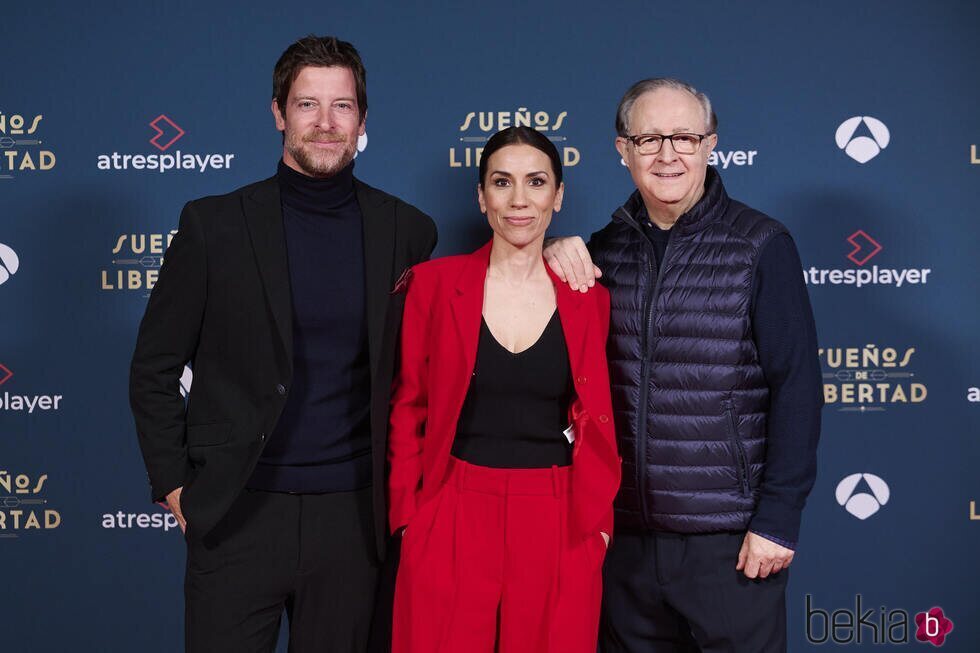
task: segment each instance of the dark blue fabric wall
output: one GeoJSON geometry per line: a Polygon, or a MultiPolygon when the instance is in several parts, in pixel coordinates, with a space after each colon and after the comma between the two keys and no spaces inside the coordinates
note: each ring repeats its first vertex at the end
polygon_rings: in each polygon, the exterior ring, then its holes
{"type": "MultiPolygon", "coordinates": [[[[817,483],[808,506],[789,591],[790,650],[807,650],[825,626],[810,609],[873,608],[917,613],[939,605],[956,626],[945,645],[953,651],[979,650],[976,599],[980,531],[978,466],[978,264],[980,184],[980,88],[978,81],[980,6],[972,2],[681,2],[308,3],[282,2],[8,3],[2,11],[4,57],[0,63],[0,359],[0,651],[177,651],[181,648],[184,544],[162,509],[150,503],[127,400],[128,363],[147,294],[183,202],[272,175],[282,147],[270,113],[271,71],[280,52],[299,35],[333,33],[357,44],[369,72],[368,140],[355,168],[360,178],[402,197],[434,216],[440,228],[439,255],[471,250],[489,235],[475,202],[475,149],[497,128],[526,120],[554,138],[567,157],[565,207],[553,224],[555,234],[588,234],[603,225],[632,187],[612,145],[614,108],[623,91],[638,78],[666,75],[687,79],[710,94],[720,118],[719,168],[730,194],[782,220],[797,238],[815,307],[828,395],[817,483]],[[179,162],[190,169],[158,169],[179,162]]],[[[875,634],[864,626],[861,646],[870,648],[875,634]]]]}

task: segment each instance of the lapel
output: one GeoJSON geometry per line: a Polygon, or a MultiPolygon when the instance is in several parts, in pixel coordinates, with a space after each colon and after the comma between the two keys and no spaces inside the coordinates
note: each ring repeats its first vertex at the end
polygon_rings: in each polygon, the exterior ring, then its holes
{"type": "MultiPolygon", "coordinates": [[[[485,283],[492,241],[467,257],[458,277],[451,302],[454,320],[460,341],[464,367],[466,383],[462,384],[460,389],[464,397],[467,390],[469,381],[474,369],[482,317],[485,283]]],[[[461,405],[461,401],[456,403],[461,405]]]]}
{"type": "Polygon", "coordinates": [[[278,181],[276,177],[271,177],[255,185],[251,192],[244,197],[243,206],[246,222],[267,300],[287,356],[287,364],[292,370],[292,353],[293,349],[291,292],[287,254],[278,181]]]}
{"type": "MultiPolygon", "coordinates": [[[[451,302],[454,320],[460,343],[458,351],[462,352],[465,378],[469,380],[474,368],[480,333],[485,284],[492,241],[467,257],[457,279],[451,302]]],[[[572,290],[563,282],[545,265],[556,291],[556,303],[574,377],[585,376],[587,328],[588,319],[584,319],[581,312],[588,296],[572,290]]],[[[465,395],[469,382],[461,385],[460,392],[465,395]]]]}
{"type": "MultiPolygon", "coordinates": [[[[571,290],[567,283],[561,281],[546,264],[546,268],[556,289],[556,302],[563,333],[566,343],[573,378],[588,376],[585,370],[586,362],[586,354],[587,326],[590,320],[588,315],[582,316],[582,308],[587,301],[593,301],[585,294],[571,290]]],[[[580,384],[576,383],[577,389],[580,384]]]]}
{"type": "Polygon", "coordinates": [[[392,289],[392,272],[395,247],[396,223],[394,211],[395,205],[391,197],[355,179],[355,191],[362,218],[367,323],[370,366],[374,378],[380,360],[389,295],[392,289]]]}

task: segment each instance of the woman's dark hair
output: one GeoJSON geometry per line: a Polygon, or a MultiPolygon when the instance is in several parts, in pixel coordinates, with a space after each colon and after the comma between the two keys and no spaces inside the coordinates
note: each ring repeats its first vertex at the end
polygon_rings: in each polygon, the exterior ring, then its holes
{"type": "Polygon", "coordinates": [[[556,189],[562,182],[562,165],[560,156],[556,147],[549,139],[536,130],[525,126],[512,126],[497,132],[490,138],[482,152],[479,167],[479,186],[483,188],[487,172],[488,161],[497,150],[510,145],[528,145],[546,154],[550,159],[555,179],[556,189]]]}

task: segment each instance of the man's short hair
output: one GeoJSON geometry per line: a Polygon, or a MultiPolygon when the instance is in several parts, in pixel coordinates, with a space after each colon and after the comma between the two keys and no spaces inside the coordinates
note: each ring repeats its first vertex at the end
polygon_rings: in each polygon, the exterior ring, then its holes
{"type": "Polygon", "coordinates": [[[366,91],[366,73],[359,54],[352,44],[334,37],[309,35],[296,41],[285,50],[275,65],[273,76],[273,98],[277,103],[281,112],[285,114],[287,100],[291,86],[302,69],[306,67],[342,67],[350,70],[355,78],[356,96],[360,121],[364,120],[368,105],[366,91]]]}
{"type": "Polygon", "coordinates": [[[625,137],[629,135],[629,121],[630,113],[636,100],[646,93],[665,88],[688,92],[696,98],[704,110],[705,116],[706,134],[716,133],[718,121],[709,98],[705,94],[686,82],[673,78],[648,78],[635,83],[625,93],[618,106],[616,116],[616,129],[618,136],[625,137]]]}

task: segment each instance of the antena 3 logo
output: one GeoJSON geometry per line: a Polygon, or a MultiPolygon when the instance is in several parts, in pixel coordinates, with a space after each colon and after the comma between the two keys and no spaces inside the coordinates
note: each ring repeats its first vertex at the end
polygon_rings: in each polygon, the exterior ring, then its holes
{"type": "Polygon", "coordinates": [[[35,171],[49,171],[56,166],[56,156],[51,150],[38,148],[42,143],[36,134],[43,119],[43,113],[32,117],[19,114],[8,115],[0,110],[0,181],[14,178],[14,172],[35,171]]]}
{"type": "Polygon", "coordinates": [[[857,267],[844,269],[835,269],[811,267],[803,271],[805,283],[809,285],[847,285],[859,288],[870,286],[892,286],[899,288],[905,285],[925,285],[932,270],[928,268],[889,268],[875,264],[868,266],[867,264],[878,256],[885,248],[881,243],[865,231],[860,229],[844,238],[845,248],[842,248],[846,258],[857,267]]]}
{"type": "Polygon", "coordinates": [[[0,243],[0,285],[2,285],[10,279],[17,271],[20,265],[19,258],[15,251],[7,245],[0,243]]]}
{"type": "Polygon", "coordinates": [[[868,473],[856,473],[848,476],[841,480],[835,489],[835,497],[837,501],[847,512],[863,521],[867,519],[879,511],[890,500],[890,489],[886,482],[878,476],[868,473]],[[863,481],[866,487],[859,487],[863,481]]]}
{"type": "Polygon", "coordinates": [[[179,149],[170,151],[173,146],[187,135],[187,131],[171,118],[163,113],[148,122],[149,132],[148,143],[160,153],[122,153],[100,154],[97,158],[97,169],[107,171],[152,171],[161,173],[179,171],[203,173],[215,170],[229,169],[236,154],[226,153],[222,154],[212,153],[201,154],[184,152],[179,149]]]}
{"type": "Polygon", "coordinates": [[[915,374],[908,369],[916,349],[912,347],[902,350],[891,347],[881,348],[873,343],[862,347],[847,347],[819,348],[818,353],[823,369],[825,405],[837,405],[840,412],[882,412],[890,405],[923,403],[926,399],[928,392],[926,384],[914,380],[915,374]]]}
{"type": "Polygon", "coordinates": [[[530,127],[542,133],[554,143],[561,154],[564,167],[578,166],[581,156],[577,148],[566,145],[567,137],[559,133],[568,115],[568,111],[562,111],[554,118],[546,111],[531,112],[525,107],[521,107],[514,111],[492,111],[468,112],[457,130],[462,133],[459,137],[459,141],[462,145],[449,148],[449,168],[470,168],[479,166],[484,144],[498,131],[513,126],[521,126],[530,127]]]}
{"type": "Polygon", "coordinates": [[[169,246],[177,231],[173,230],[167,233],[145,233],[121,234],[116,237],[112,252],[111,268],[101,269],[101,291],[140,291],[145,295],[151,291],[158,279],[159,270],[162,265],[164,252],[169,246]]]}
{"type": "Polygon", "coordinates": [[[16,539],[21,532],[33,530],[53,530],[61,524],[61,517],[58,511],[44,507],[49,503],[43,496],[43,490],[49,475],[43,473],[35,478],[23,473],[13,474],[5,470],[0,470],[0,539],[16,539]]]}
{"type": "Polygon", "coordinates": [[[856,116],[846,120],[839,125],[835,135],[836,145],[850,157],[860,164],[866,163],[880,154],[888,145],[890,141],[890,133],[886,125],[878,119],[868,116],[856,116]],[[857,133],[862,126],[866,130],[867,135],[857,133]]]}

